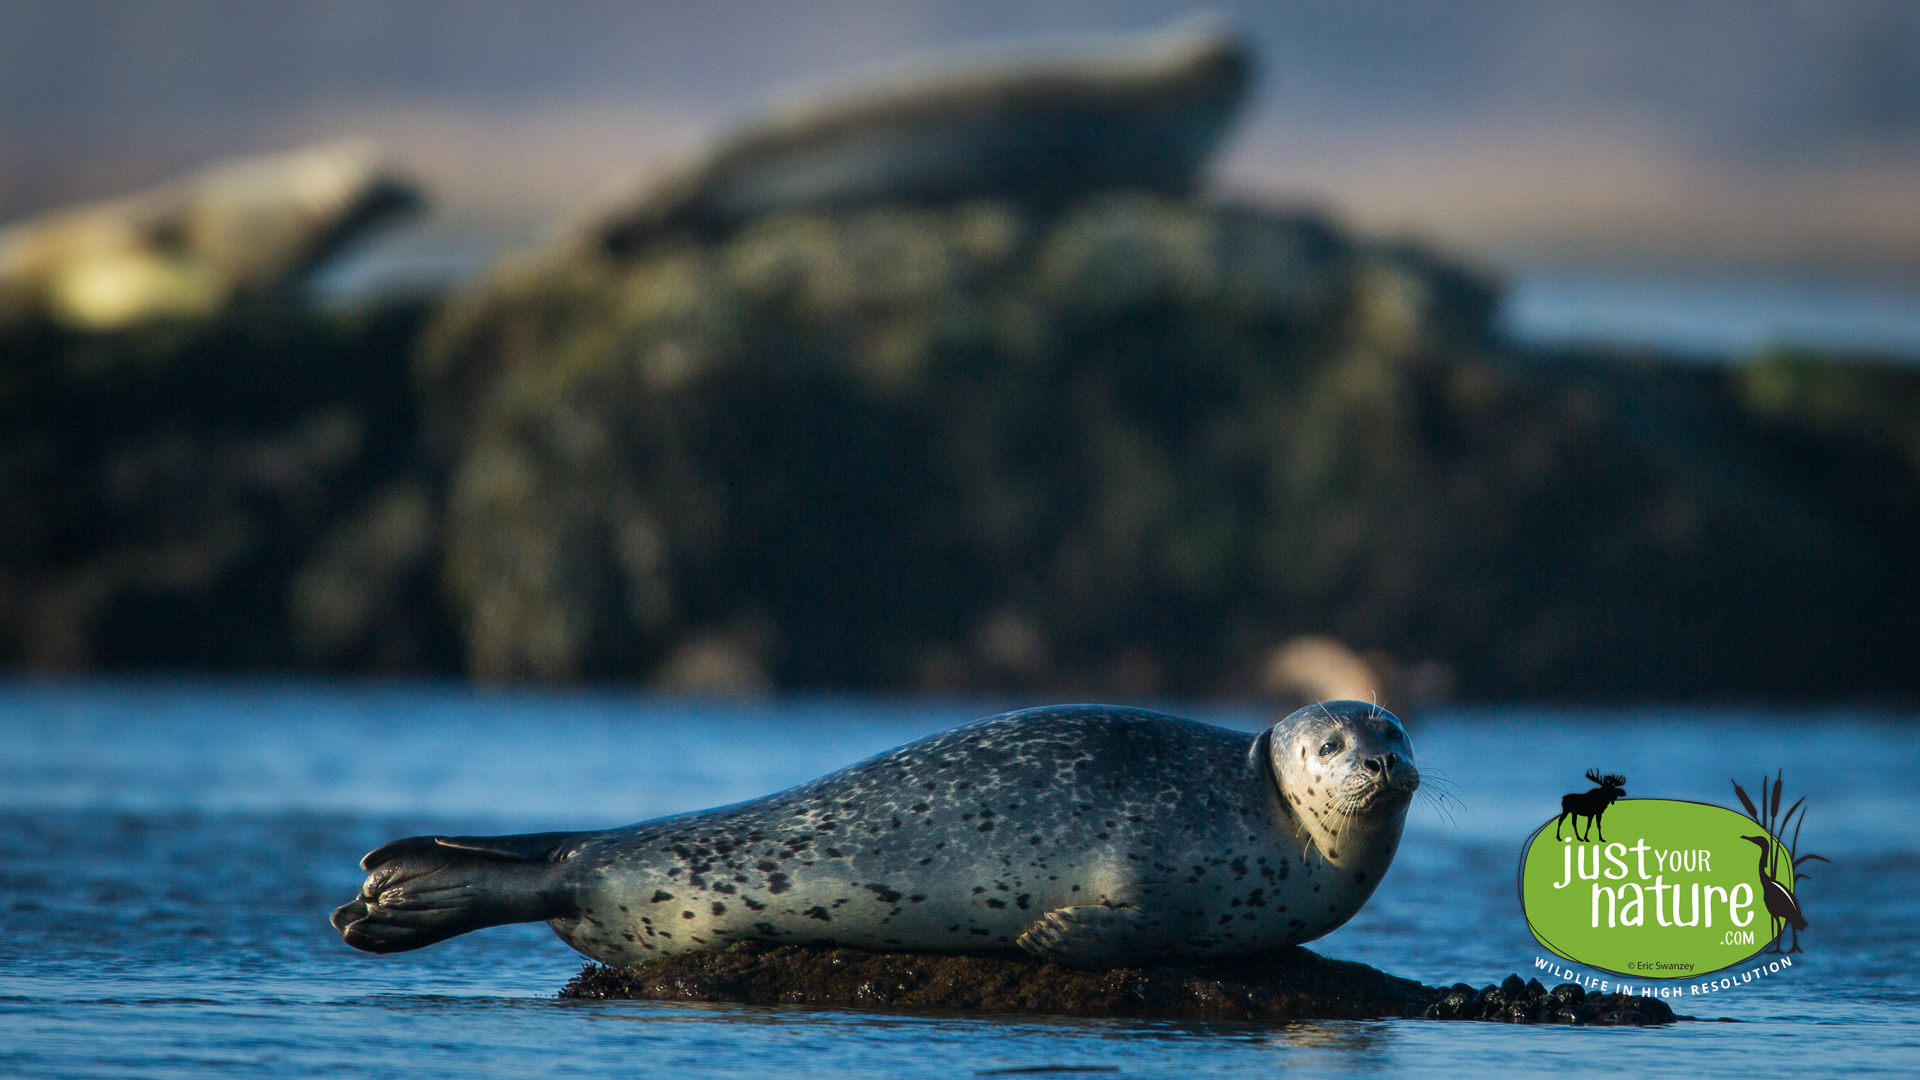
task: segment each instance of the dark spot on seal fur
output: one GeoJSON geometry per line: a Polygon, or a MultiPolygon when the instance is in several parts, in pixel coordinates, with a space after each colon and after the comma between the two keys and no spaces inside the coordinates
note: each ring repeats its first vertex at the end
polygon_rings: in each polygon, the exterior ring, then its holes
{"type": "Polygon", "coordinates": [[[653,895],[650,902],[655,904],[675,899],[674,895],[665,891],[657,890],[653,895]]]}
{"type": "Polygon", "coordinates": [[[781,873],[775,873],[768,876],[768,892],[777,895],[788,891],[792,888],[788,875],[781,873]]]}

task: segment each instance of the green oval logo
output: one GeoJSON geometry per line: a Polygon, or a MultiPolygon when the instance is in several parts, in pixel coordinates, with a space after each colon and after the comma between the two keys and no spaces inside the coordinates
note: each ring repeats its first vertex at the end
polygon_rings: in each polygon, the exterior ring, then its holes
{"type": "Polygon", "coordinates": [[[1546,821],[1527,843],[1521,861],[1520,899],[1532,933],[1543,946],[1565,959],[1607,972],[1639,978],[1689,978],[1738,964],[1760,952],[1779,936],[1786,910],[1793,909],[1794,861],[1783,844],[1754,820],[1729,809],[1701,803],[1659,799],[1618,799],[1603,813],[1604,832],[1563,819],[1546,821]]]}

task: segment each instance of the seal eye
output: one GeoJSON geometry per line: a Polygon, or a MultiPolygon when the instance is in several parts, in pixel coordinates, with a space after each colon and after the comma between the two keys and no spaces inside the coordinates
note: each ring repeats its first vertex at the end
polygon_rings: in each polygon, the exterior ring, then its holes
{"type": "Polygon", "coordinates": [[[1336,752],[1341,749],[1341,742],[1337,739],[1330,739],[1321,746],[1318,752],[1320,757],[1326,757],[1336,752]]]}

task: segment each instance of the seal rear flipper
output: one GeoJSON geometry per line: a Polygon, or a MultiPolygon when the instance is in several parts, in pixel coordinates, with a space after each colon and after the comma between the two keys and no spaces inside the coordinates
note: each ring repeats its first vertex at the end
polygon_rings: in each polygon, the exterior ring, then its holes
{"type": "Polygon", "coordinates": [[[1148,962],[1165,954],[1168,948],[1158,920],[1131,906],[1086,905],[1064,907],[1048,911],[1015,941],[1020,948],[1042,959],[1076,968],[1103,969],[1148,962]]]}
{"type": "Polygon", "coordinates": [[[455,851],[478,858],[509,863],[557,862],[566,855],[565,849],[589,834],[575,831],[497,836],[415,836],[392,841],[367,854],[361,861],[362,868],[370,871],[393,858],[407,854],[455,851]]]}
{"type": "Polygon", "coordinates": [[[381,846],[361,860],[369,874],[357,897],[334,911],[331,921],[347,943],[368,952],[389,953],[417,949],[472,930],[510,923],[544,921],[572,914],[572,904],[558,872],[571,844],[586,834],[552,833],[499,837],[410,837],[381,846]]]}

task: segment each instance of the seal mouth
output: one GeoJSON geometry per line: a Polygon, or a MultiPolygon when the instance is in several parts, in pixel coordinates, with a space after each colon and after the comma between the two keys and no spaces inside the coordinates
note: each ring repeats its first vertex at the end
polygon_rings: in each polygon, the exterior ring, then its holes
{"type": "Polygon", "coordinates": [[[1340,808],[1350,816],[1364,816],[1399,810],[1410,805],[1420,785],[1419,773],[1403,761],[1398,768],[1378,774],[1366,775],[1358,785],[1340,801],[1340,808]]]}

